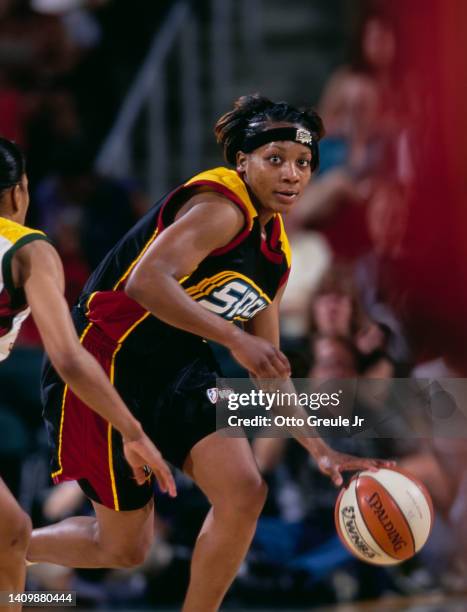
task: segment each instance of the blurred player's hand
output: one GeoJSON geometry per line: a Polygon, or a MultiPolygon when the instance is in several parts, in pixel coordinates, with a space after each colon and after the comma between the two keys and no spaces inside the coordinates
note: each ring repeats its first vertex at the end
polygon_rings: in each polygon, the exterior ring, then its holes
{"type": "Polygon", "coordinates": [[[135,479],[140,486],[147,481],[151,469],[154,474],[161,491],[166,492],[172,497],[176,497],[177,494],[175,482],[169,467],[158,450],[145,433],[142,433],[140,437],[135,440],[123,440],[124,444],[124,454],[126,459],[133,471],[135,479]]]}
{"type": "Polygon", "coordinates": [[[396,465],[395,461],[376,459],[361,458],[338,452],[328,447],[326,451],[315,457],[319,470],[324,474],[331,478],[332,482],[337,486],[341,486],[343,483],[342,471],[355,471],[364,470],[377,471],[378,468],[390,468],[396,465]]]}

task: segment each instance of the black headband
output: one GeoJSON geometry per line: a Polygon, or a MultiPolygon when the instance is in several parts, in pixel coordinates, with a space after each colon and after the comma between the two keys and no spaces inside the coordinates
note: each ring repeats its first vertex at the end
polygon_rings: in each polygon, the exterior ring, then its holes
{"type": "Polygon", "coordinates": [[[299,143],[310,148],[312,155],[312,166],[313,170],[317,167],[319,160],[319,152],[317,139],[312,132],[304,128],[286,127],[280,127],[266,130],[245,138],[241,148],[243,152],[248,153],[268,143],[278,141],[290,141],[299,143]]]}

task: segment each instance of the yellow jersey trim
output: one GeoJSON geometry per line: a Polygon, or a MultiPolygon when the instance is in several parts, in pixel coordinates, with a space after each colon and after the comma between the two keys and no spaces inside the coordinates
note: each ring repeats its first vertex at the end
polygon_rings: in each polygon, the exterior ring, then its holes
{"type": "Polygon", "coordinates": [[[17,241],[25,236],[33,234],[37,234],[46,238],[46,234],[42,231],[30,228],[15,222],[4,217],[0,217],[0,236],[1,236],[13,244],[15,244],[17,241]]]}
{"type": "Polygon", "coordinates": [[[290,244],[285,229],[283,220],[281,215],[277,214],[280,224],[280,233],[279,240],[281,243],[281,248],[285,256],[288,268],[291,268],[291,263],[292,257],[290,244]]]}
{"type": "Polygon", "coordinates": [[[209,181],[217,183],[235,194],[240,199],[247,209],[249,216],[249,226],[251,230],[253,223],[253,219],[258,216],[257,211],[252,202],[245,184],[236,171],[223,167],[219,167],[200,173],[185,183],[186,187],[198,181],[209,181]]]}
{"type": "Polygon", "coordinates": [[[252,286],[258,293],[262,297],[270,304],[272,301],[266,293],[253,281],[248,277],[236,271],[224,271],[202,281],[196,285],[185,290],[192,299],[196,300],[211,293],[214,288],[223,285],[229,280],[238,278],[244,280],[252,286]]]}
{"type": "MultiPolygon", "coordinates": [[[[109,421],[108,426],[108,460],[112,491],[114,503],[114,509],[118,512],[120,509],[118,495],[117,491],[115,475],[113,459],[112,430],[113,428],[109,421]]],[[[114,387],[115,375],[115,361],[118,353],[122,347],[123,343],[129,334],[146,318],[151,314],[147,312],[139,319],[119,338],[117,346],[112,355],[110,371],[110,382],[114,387]]]]}
{"type": "MultiPolygon", "coordinates": [[[[61,458],[62,454],[62,446],[63,432],[65,413],[65,406],[66,398],[69,386],[65,385],[63,394],[62,398],[61,409],[61,414],[59,434],[59,438],[58,459],[59,469],[51,474],[51,478],[61,475],[63,471],[63,467],[61,458]]],[[[81,345],[90,328],[92,327],[93,323],[89,323],[81,335],[79,339],[81,345]]]]}
{"type": "Polygon", "coordinates": [[[114,286],[113,291],[117,290],[119,286],[129,275],[138,262],[140,261],[150,246],[154,241],[157,236],[158,232],[158,228],[157,227],[152,235],[138,255],[131,263],[127,269],[114,286]]]}

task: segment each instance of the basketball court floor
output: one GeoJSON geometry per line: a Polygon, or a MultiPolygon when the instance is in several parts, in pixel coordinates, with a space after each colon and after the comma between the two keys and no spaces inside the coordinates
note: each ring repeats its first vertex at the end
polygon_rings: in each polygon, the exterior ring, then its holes
{"type": "MultiPolygon", "coordinates": [[[[409,597],[399,597],[370,600],[360,603],[344,604],[335,606],[313,607],[302,609],[292,608],[288,609],[280,608],[237,608],[223,607],[220,612],[389,612],[393,611],[416,612],[467,612],[467,594],[454,596],[436,595],[409,597]]],[[[156,609],[152,608],[152,612],[176,612],[177,608],[156,609]]],[[[150,612],[142,609],[126,609],[118,612],[150,612]]],[[[36,608],[36,610],[51,610],[51,608],[36,608]]],[[[95,612],[84,610],[79,608],[79,612],[95,612]]],[[[112,612],[109,610],[101,610],[101,612],[112,612]]],[[[63,610],[70,610],[70,608],[63,608],[63,610]]]]}
{"type": "Polygon", "coordinates": [[[428,596],[404,597],[398,597],[367,601],[366,602],[316,608],[306,611],[309,612],[381,612],[392,611],[419,612],[467,612],[467,594],[459,596],[433,595],[428,596]]]}

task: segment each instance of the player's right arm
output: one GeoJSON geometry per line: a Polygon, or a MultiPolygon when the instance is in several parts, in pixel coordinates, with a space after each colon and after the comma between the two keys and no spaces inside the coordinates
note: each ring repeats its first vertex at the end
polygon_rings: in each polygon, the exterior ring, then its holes
{"type": "Polygon", "coordinates": [[[279,349],[270,342],[247,333],[208,310],[189,297],[180,284],[180,279],[190,275],[211,252],[228,244],[242,229],[245,221],[243,215],[235,205],[227,199],[212,193],[204,193],[193,197],[186,205],[186,211],[161,233],[132,271],[125,289],[128,295],[160,319],[173,326],[226,346],[239,363],[260,378],[283,378],[289,374],[289,365],[287,359],[279,349]]]}
{"type": "Polygon", "coordinates": [[[172,495],[176,494],[175,483],[168,467],[159,452],[142,430],[141,425],[128,409],[93,356],[82,347],[76,334],[64,295],[64,275],[61,261],[55,249],[44,240],[35,240],[23,246],[15,253],[12,263],[13,280],[16,287],[23,287],[27,300],[47,353],[58,374],[81,400],[115,427],[123,435],[125,455],[132,468],[138,483],[142,484],[146,480],[143,467],[146,463],[152,468],[162,490],[167,491],[172,495]]]}

